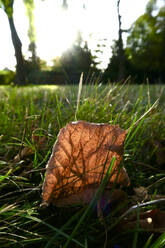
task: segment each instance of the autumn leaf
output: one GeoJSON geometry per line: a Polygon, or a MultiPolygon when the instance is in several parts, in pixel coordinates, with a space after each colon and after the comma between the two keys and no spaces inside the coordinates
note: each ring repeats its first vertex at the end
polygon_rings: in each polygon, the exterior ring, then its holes
{"type": "Polygon", "coordinates": [[[21,151],[14,157],[14,162],[16,163],[17,161],[17,163],[21,161],[23,159],[28,158],[26,157],[30,156],[34,154],[34,150],[30,147],[28,146],[24,146],[26,147],[23,147],[21,151]]]}
{"type": "MultiPolygon", "coordinates": [[[[51,202],[58,205],[60,199],[70,202],[69,197],[72,196],[74,202],[81,198],[85,199],[84,195],[93,196],[95,189],[97,189],[106,173],[112,159],[114,156],[116,159],[111,172],[111,176],[107,187],[111,186],[115,182],[127,186],[130,184],[129,178],[126,172],[125,168],[119,166],[122,159],[124,143],[126,135],[126,131],[121,129],[118,125],[100,124],[90,123],[82,121],[68,123],[65,127],[60,130],[57,140],[53,148],[52,154],[46,168],[46,175],[43,187],[43,194],[42,192],[43,201],[48,204],[51,202]]],[[[87,198],[84,202],[88,202],[87,198]]]]}
{"type": "Polygon", "coordinates": [[[134,188],[135,195],[132,196],[134,197],[132,197],[135,202],[141,202],[145,201],[150,200],[149,196],[148,191],[145,187],[141,186],[140,187],[134,188]]]}
{"type": "Polygon", "coordinates": [[[41,150],[45,149],[45,148],[47,144],[48,138],[45,136],[32,135],[32,140],[34,143],[35,148],[39,150],[41,150]]]}
{"type": "Polygon", "coordinates": [[[43,136],[39,135],[38,136],[35,132],[39,130],[39,131],[44,129],[36,128],[38,129],[35,129],[32,133],[31,137],[32,145],[30,146],[22,146],[20,151],[19,152],[14,158],[14,162],[18,162],[30,156],[35,154],[35,149],[39,151],[41,151],[45,149],[47,145],[48,141],[48,136],[44,135],[43,136]]]}

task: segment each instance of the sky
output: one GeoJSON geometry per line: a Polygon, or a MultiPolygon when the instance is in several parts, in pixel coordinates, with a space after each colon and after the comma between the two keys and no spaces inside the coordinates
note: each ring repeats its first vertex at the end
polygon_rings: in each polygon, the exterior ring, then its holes
{"type": "MultiPolygon", "coordinates": [[[[36,33],[37,55],[42,59],[46,60],[49,65],[51,65],[53,60],[56,56],[60,56],[62,52],[71,46],[75,39],[78,29],[82,32],[83,39],[88,42],[88,46],[93,53],[97,48],[97,44],[104,44],[103,53],[99,55],[100,67],[102,69],[106,68],[111,54],[111,47],[113,43],[113,40],[118,38],[118,25],[117,10],[116,6],[117,0],[68,0],[69,7],[67,12],[62,11],[61,6],[61,0],[35,0],[35,21],[36,33]],[[85,8],[83,8],[83,4],[85,4],[85,8]]],[[[0,29],[1,33],[0,44],[0,70],[7,68],[14,70],[16,64],[8,21],[6,15],[2,9],[0,9],[0,29]]],[[[120,7],[120,11],[122,18],[122,29],[128,29],[137,18],[145,12],[145,8],[148,0],[121,0],[120,7]]],[[[26,15],[26,11],[22,0],[15,0],[14,9],[14,20],[17,32],[23,44],[23,53],[26,58],[30,55],[28,51],[29,40],[27,35],[28,31],[28,19],[26,15]]],[[[126,42],[126,35],[124,35],[124,42],[126,42]]]]}

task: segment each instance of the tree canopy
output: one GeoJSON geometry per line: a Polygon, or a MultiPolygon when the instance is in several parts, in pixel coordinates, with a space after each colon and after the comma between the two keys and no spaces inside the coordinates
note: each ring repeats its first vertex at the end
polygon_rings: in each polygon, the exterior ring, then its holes
{"type": "MultiPolygon", "coordinates": [[[[142,15],[134,22],[129,30],[122,30],[122,17],[120,13],[120,0],[115,3],[117,3],[118,24],[118,39],[114,43],[112,47],[112,55],[108,66],[104,74],[106,80],[108,78],[113,81],[120,81],[130,75],[134,78],[136,82],[142,83],[148,77],[150,81],[155,83],[160,82],[165,82],[165,4],[161,6],[161,3],[165,3],[165,1],[153,0],[149,0],[144,14],[142,15]],[[122,35],[123,32],[129,32],[126,45],[124,46],[122,35]]],[[[14,24],[13,15],[13,10],[14,0],[0,0],[0,7],[4,10],[7,15],[9,23],[13,45],[15,50],[16,63],[16,76],[17,74],[16,82],[19,84],[24,84],[27,79],[28,81],[28,74],[34,71],[38,71],[42,70],[41,65],[42,62],[36,54],[36,50],[35,39],[36,37],[34,21],[34,0],[23,0],[26,8],[26,12],[29,19],[29,27],[28,34],[30,42],[29,47],[32,55],[26,62],[22,53],[22,44],[14,24]]],[[[61,72],[67,71],[66,72],[74,73],[87,72],[90,68],[98,72],[96,58],[88,47],[87,42],[82,39],[81,33],[77,33],[77,38],[71,48],[64,52],[63,53],[60,59],[55,58],[54,65],[50,70],[61,72]]],[[[69,1],[65,0],[61,0],[61,6],[63,10],[67,11],[69,7],[69,1]]],[[[96,49],[97,54],[102,51],[96,49]]]]}
{"type": "Polygon", "coordinates": [[[164,47],[165,41],[165,6],[159,8],[156,0],[150,0],[146,8],[146,12],[136,20],[136,22],[132,25],[130,33],[127,40],[126,54],[128,59],[130,63],[137,71],[142,72],[148,76],[150,75],[154,80],[161,80],[161,81],[165,80],[165,71],[164,73],[165,65],[165,45],[164,47]]]}
{"type": "MultiPolygon", "coordinates": [[[[157,0],[150,0],[146,7],[145,13],[138,18],[132,25],[129,31],[129,33],[126,46],[124,50],[124,57],[125,77],[131,75],[138,82],[142,83],[148,77],[151,83],[164,82],[165,80],[165,24],[165,6],[159,6],[157,0]]],[[[112,48],[112,56],[109,64],[107,69],[105,73],[111,80],[117,80],[119,68],[119,60],[121,60],[119,50],[119,41],[117,40],[114,44],[112,48]]]]}
{"type": "Polygon", "coordinates": [[[0,0],[0,8],[1,8],[5,11],[8,16],[11,16],[13,13],[13,8],[14,0],[0,0]]]}

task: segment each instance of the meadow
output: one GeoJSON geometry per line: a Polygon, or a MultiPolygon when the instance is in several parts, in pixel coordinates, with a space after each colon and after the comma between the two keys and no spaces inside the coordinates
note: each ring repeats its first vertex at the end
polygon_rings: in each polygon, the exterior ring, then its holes
{"type": "MultiPolygon", "coordinates": [[[[164,168],[165,162],[165,85],[149,85],[113,84],[101,85],[96,78],[95,82],[84,86],[78,91],[78,86],[34,86],[24,87],[0,86],[0,211],[0,247],[11,247],[15,248],[22,247],[66,247],[110,247],[114,248],[137,247],[165,247],[165,233],[143,230],[136,225],[134,229],[125,228],[120,231],[120,217],[122,212],[119,205],[105,216],[106,228],[97,216],[95,209],[88,206],[73,206],[66,208],[59,208],[52,206],[42,209],[40,205],[42,201],[41,196],[42,188],[45,172],[45,167],[52,151],[52,147],[57,138],[60,129],[70,121],[81,120],[97,123],[119,124],[121,128],[126,130],[150,108],[158,98],[157,104],[153,110],[139,122],[137,126],[129,133],[125,143],[123,163],[130,178],[131,184],[128,188],[124,189],[129,199],[135,194],[134,188],[144,187],[153,201],[157,195],[165,195],[165,172],[164,168]],[[32,137],[33,134],[44,137],[44,143],[36,146],[32,137]],[[25,153],[21,155],[21,151],[26,147],[25,153]]],[[[148,210],[158,208],[165,211],[164,204],[159,202],[137,210],[137,220],[139,211],[144,208],[148,210]]],[[[138,199],[138,203],[143,203],[146,199],[138,199]]]]}

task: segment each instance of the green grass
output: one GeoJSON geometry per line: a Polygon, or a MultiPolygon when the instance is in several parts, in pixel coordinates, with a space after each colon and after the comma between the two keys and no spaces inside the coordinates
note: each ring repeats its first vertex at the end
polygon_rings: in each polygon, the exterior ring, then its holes
{"type": "Polygon", "coordinates": [[[41,199],[41,189],[44,177],[45,167],[51,153],[52,147],[57,137],[60,128],[64,127],[67,123],[76,119],[99,123],[103,122],[111,124],[119,124],[121,128],[127,129],[150,108],[153,103],[159,98],[159,106],[147,116],[131,131],[125,143],[124,159],[123,163],[127,171],[131,181],[131,186],[125,190],[130,197],[133,193],[133,188],[141,186],[148,187],[150,194],[165,194],[165,186],[164,182],[165,174],[163,166],[158,165],[157,158],[157,151],[154,145],[154,141],[159,141],[164,147],[165,141],[165,87],[161,85],[126,85],[112,84],[104,86],[98,83],[88,85],[84,85],[79,95],[79,99],[77,104],[78,86],[36,86],[19,88],[19,87],[0,86],[0,201],[0,247],[12,247],[16,248],[21,247],[89,247],[104,247],[105,241],[106,231],[108,232],[107,247],[115,247],[116,244],[122,247],[163,247],[165,241],[164,234],[160,236],[142,231],[138,231],[138,224],[136,230],[127,230],[119,232],[117,222],[118,224],[121,208],[110,211],[106,219],[107,230],[106,230],[97,217],[93,201],[89,206],[85,207],[58,208],[51,206],[46,209],[40,209],[41,199]],[[34,150],[34,154],[22,159],[19,161],[14,161],[14,157],[21,151],[24,146],[30,147],[34,150]],[[46,137],[46,141],[41,150],[37,148],[31,138],[32,132],[34,132],[41,136],[46,137]]]}

